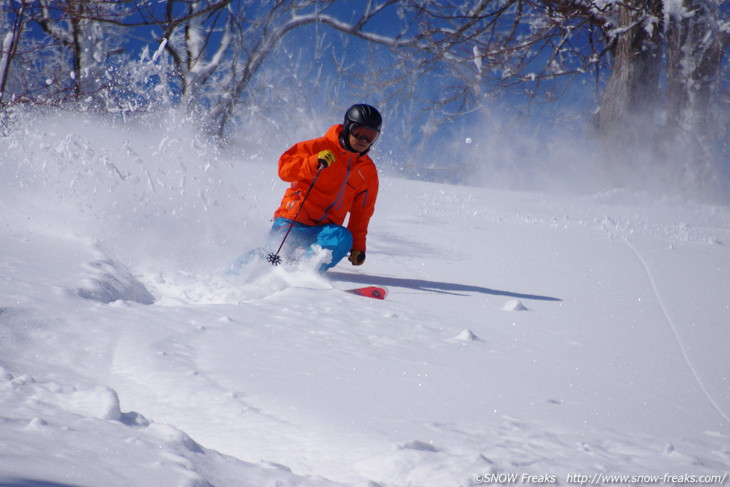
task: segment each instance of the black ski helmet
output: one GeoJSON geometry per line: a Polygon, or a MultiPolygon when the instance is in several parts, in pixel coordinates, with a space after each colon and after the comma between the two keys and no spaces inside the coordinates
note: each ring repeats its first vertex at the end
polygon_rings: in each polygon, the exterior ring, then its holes
{"type": "Polygon", "coordinates": [[[355,104],[349,108],[345,114],[340,140],[344,148],[354,152],[349,143],[349,135],[353,126],[359,125],[373,129],[380,132],[382,124],[382,117],[378,110],[372,106],[365,104],[355,104]]]}

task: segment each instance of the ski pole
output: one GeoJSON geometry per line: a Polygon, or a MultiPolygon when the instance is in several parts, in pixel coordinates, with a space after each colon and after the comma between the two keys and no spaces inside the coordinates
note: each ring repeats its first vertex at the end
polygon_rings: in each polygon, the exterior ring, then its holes
{"type": "Polygon", "coordinates": [[[282,240],[280,245],[275,253],[269,253],[266,260],[275,266],[281,264],[282,259],[279,254],[288,236],[295,224],[298,216],[306,200],[314,186],[323,168],[327,166],[320,164],[316,174],[304,197],[301,202],[292,222],[282,240]]]}

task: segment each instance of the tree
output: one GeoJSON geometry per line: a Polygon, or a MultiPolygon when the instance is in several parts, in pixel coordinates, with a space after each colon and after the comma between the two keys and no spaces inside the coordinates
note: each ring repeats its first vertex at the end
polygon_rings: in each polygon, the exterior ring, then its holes
{"type": "MultiPolygon", "coordinates": [[[[366,94],[373,93],[401,123],[401,139],[423,148],[440,123],[452,121],[497,102],[520,108],[518,115],[528,116],[533,106],[576,93],[586,81],[595,88],[594,106],[587,104],[586,113],[595,108],[595,133],[603,143],[606,166],[614,168],[617,160],[638,164],[640,150],[659,160],[678,155],[698,166],[712,166],[719,159],[713,149],[726,134],[728,93],[727,60],[730,31],[730,4],[716,0],[477,0],[364,0],[345,4],[332,0],[165,0],[158,2],[91,0],[1,0],[5,32],[0,49],[0,103],[26,101],[53,105],[70,101],[109,110],[146,109],[155,100],[179,101],[212,134],[222,139],[232,120],[259,104],[263,93],[252,91],[261,70],[292,34],[318,25],[314,40],[293,57],[311,51],[323,32],[336,33],[335,41],[327,44],[332,64],[338,69],[331,77],[356,81],[366,94]],[[140,39],[155,52],[138,55],[130,47],[139,48],[140,39]],[[350,62],[346,54],[359,52],[367,62],[350,62]],[[684,151],[678,151],[674,140],[680,140],[684,151]]],[[[307,67],[319,84],[323,73],[307,67]]],[[[318,64],[325,58],[319,54],[311,61],[318,64]]],[[[298,69],[299,61],[286,76],[298,69]]]]}
{"type": "Polygon", "coordinates": [[[355,19],[347,21],[327,12],[335,5],[335,0],[313,2],[309,0],[285,0],[271,4],[253,1],[184,2],[189,9],[181,13],[182,18],[175,16],[177,0],[168,0],[165,20],[159,22],[163,29],[163,38],[167,40],[166,48],[175,62],[181,80],[184,103],[190,107],[204,107],[206,112],[206,126],[211,133],[222,137],[237,105],[245,99],[246,91],[262,65],[290,32],[308,25],[323,24],[350,36],[394,47],[408,43],[401,40],[369,33],[366,29],[369,23],[396,1],[369,2],[367,6],[355,19]]]}
{"type": "Polygon", "coordinates": [[[574,80],[583,80],[592,73],[598,101],[594,122],[606,171],[614,173],[617,185],[626,182],[618,168],[624,167],[629,174],[643,165],[663,161],[664,166],[646,168],[649,173],[676,172],[678,165],[689,179],[719,163],[713,147],[727,135],[727,58],[730,29],[729,4],[715,0],[684,0],[678,3],[659,0],[623,0],[608,2],[593,0],[531,0],[477,1],[461,4],[445,1],[407,3],[419,28],[416,47],[419,53],[419,67],[423,72],[447,69],[453,82],[433,104],[449,104],[462,113],[496,99],[514,100],[517,93],[527,109],[536,100],[553,101],[574,89],[574,80]]]}
{"type": "MultiPolygon", "coordinates": [[[[140,34],[164,49],[172,61],[170,72],[160,73],[160,78],[177,79],[177,86],[163,85],[162,90],[177,89],[181,104],[202,119],[202,125],[213,135],[222,136],[237,106],[246,99],[247,89],[263,64],[288,33],[305,26],[316,24],[326,25],[349,36],[356,36],[371,42],[394,46],[402,41],[366,32],[368,25],[397,0],[369,2],[356,18],[345,21],[341,7],[336,14],[329,12],[337,9],[335,1],[285,0],[272,3],[252,0],[168,0],[161,2],[148,2],[92,0],[42,0],[17,2],[4,0],[5,19],[24,19],[3,47],[4,75],[12,74],[9,61],[13,58],[29,66],[35,88],[31,90],[16,85],[14,94],[25,93],[25,101],[42,104],[98,99],[119,101],[123,98],[144,99],[144,93],[129,93],[138,80],[117,78],[119,72],[133,73],[114,64],[112,58],[122,55],[135,36],[140,34]],[[19,60],[14,47],[18,42],[41,43],[48,57],[42,59],[38,49],[27,49],[19,60]],[[24,24],[35,28],[22,30],[24,24]]],[[[149,70],[143,64],[140,69],[148,81],[149,70]]],[[[156,49],[155,62],[159,61],[159,49],[156,49]]],[[[122,63],[135,63],[127,57],[122,63]]],[[[93,105],[102,108],[99,102],[93,105]]]]}
{"type": "Polygon", "coordinates": [[[15,58],[27,22],[25,1],[17,5],[4,5],[5,13],[2,24],[5,34],[2,40],[2,51],[0,51],[0,108],[6,104],[5,95],[11,70],[11,65],[15,58]]]}
{"type": "Polygon", "coordinates": [[[123,33],[105,21],[109,18],[123,13],[124,9],[102,0],[91,0],[55,1],[51,0],[23,1],[3,0],[2,8],[3,17],[0,21],[12,26],[5,38],[0,56],[3,60],[0,80],[4,104],[23,103],[35,103],[45,105],[72,102],[105,109],[107,92],[117,83],[110,73],[110,68],[114,65],[113,58],[123,55],[123,33]]]}
{"type": "Polygon", "coordinates": [[[61,48],[66,50],[70,59],[71,68],[69,89],[75,102],[86,98],[86,103],[91,106],[104,107],[104,93],[113,82],[113,77],[109,75],[110,60],[112,56],[123,54],[122,39],[123,34],[118,28],[114,28],[107,20],[126,13],[125,8],[115,7],[102,0],[69,0],[61,2],[54,0],[39,0],[34,20],[61,48]]]}
{"type": "Polygon", "coordinates": [[[667,61],[667,137],[682,142],[682,157],[694,169],[693,176],[700,179],[712,177],[711,171],[716,154],[713,149],[716,141],[726,137],[728,132],[728,120],[724,117],[728,109],[727,90],[725,100],[722,100],[723,58],[730,47],[730,21],[721,17],[719,5],[715,2],[695,0],[684,0],[677,8],[667,13],[668,22],[666,39],[667,61]]]}
{"type": "Polygon", "coordinates": [[[662,55],[660,47],[662,24],[661,2],[657,0],[632,0],[631,4],[620,4],[617,8],[617,22],[608,33],[616,39],[612,50],[613,64],[610,76],[601,96],[600,111],[597,116],[599,133],[604,137],[610,139],[620,139],[626,136],[643,138],[643,130],[636,130],[651,124],[653,118],[652,113],[658,107],[659,93],[659,83],[662,55]],[[627,121],[631,125],[627,130],[626,126],[627,121]]]}

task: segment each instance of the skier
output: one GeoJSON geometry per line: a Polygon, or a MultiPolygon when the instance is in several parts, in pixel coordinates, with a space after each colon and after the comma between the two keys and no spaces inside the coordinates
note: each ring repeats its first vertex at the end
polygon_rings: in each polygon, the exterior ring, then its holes
{"type": "Polygon", "coordinates": [[[320,265],[321,273],[332,267],[349,253],[348,260],[354,265],[358,266],[364,263],[366,255],[366,237],[370,219],[373,214],[378,191],[379,182],[376,166],[367,153],[380,135],[382,118],[377,109],[367,104],[355,104],[346,111],[343,123],[334,125],[320,138],[297,143],[281,156],[278,163],[278,174],[282,180],[291,183],[274,215],[271,237],[280,241],[285,238],[287,253],[291,256],[296,249],[304,249],[305,254],[312,255],[314,245],[331,251],[331,260],[320,265]],[[349,212],[347,227],[342,226],[349,212]]]}

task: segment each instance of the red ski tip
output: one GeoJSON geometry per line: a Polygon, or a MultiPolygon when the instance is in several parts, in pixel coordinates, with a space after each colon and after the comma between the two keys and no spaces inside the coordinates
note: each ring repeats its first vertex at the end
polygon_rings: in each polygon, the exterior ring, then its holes
{"type": "Polygon", "coordinates": [[[372,286],[365,287],[345,290],[347,292],[361,296],[378,299],[385,299],[388,293],[387,289],[382,287],[372,286]]]}

